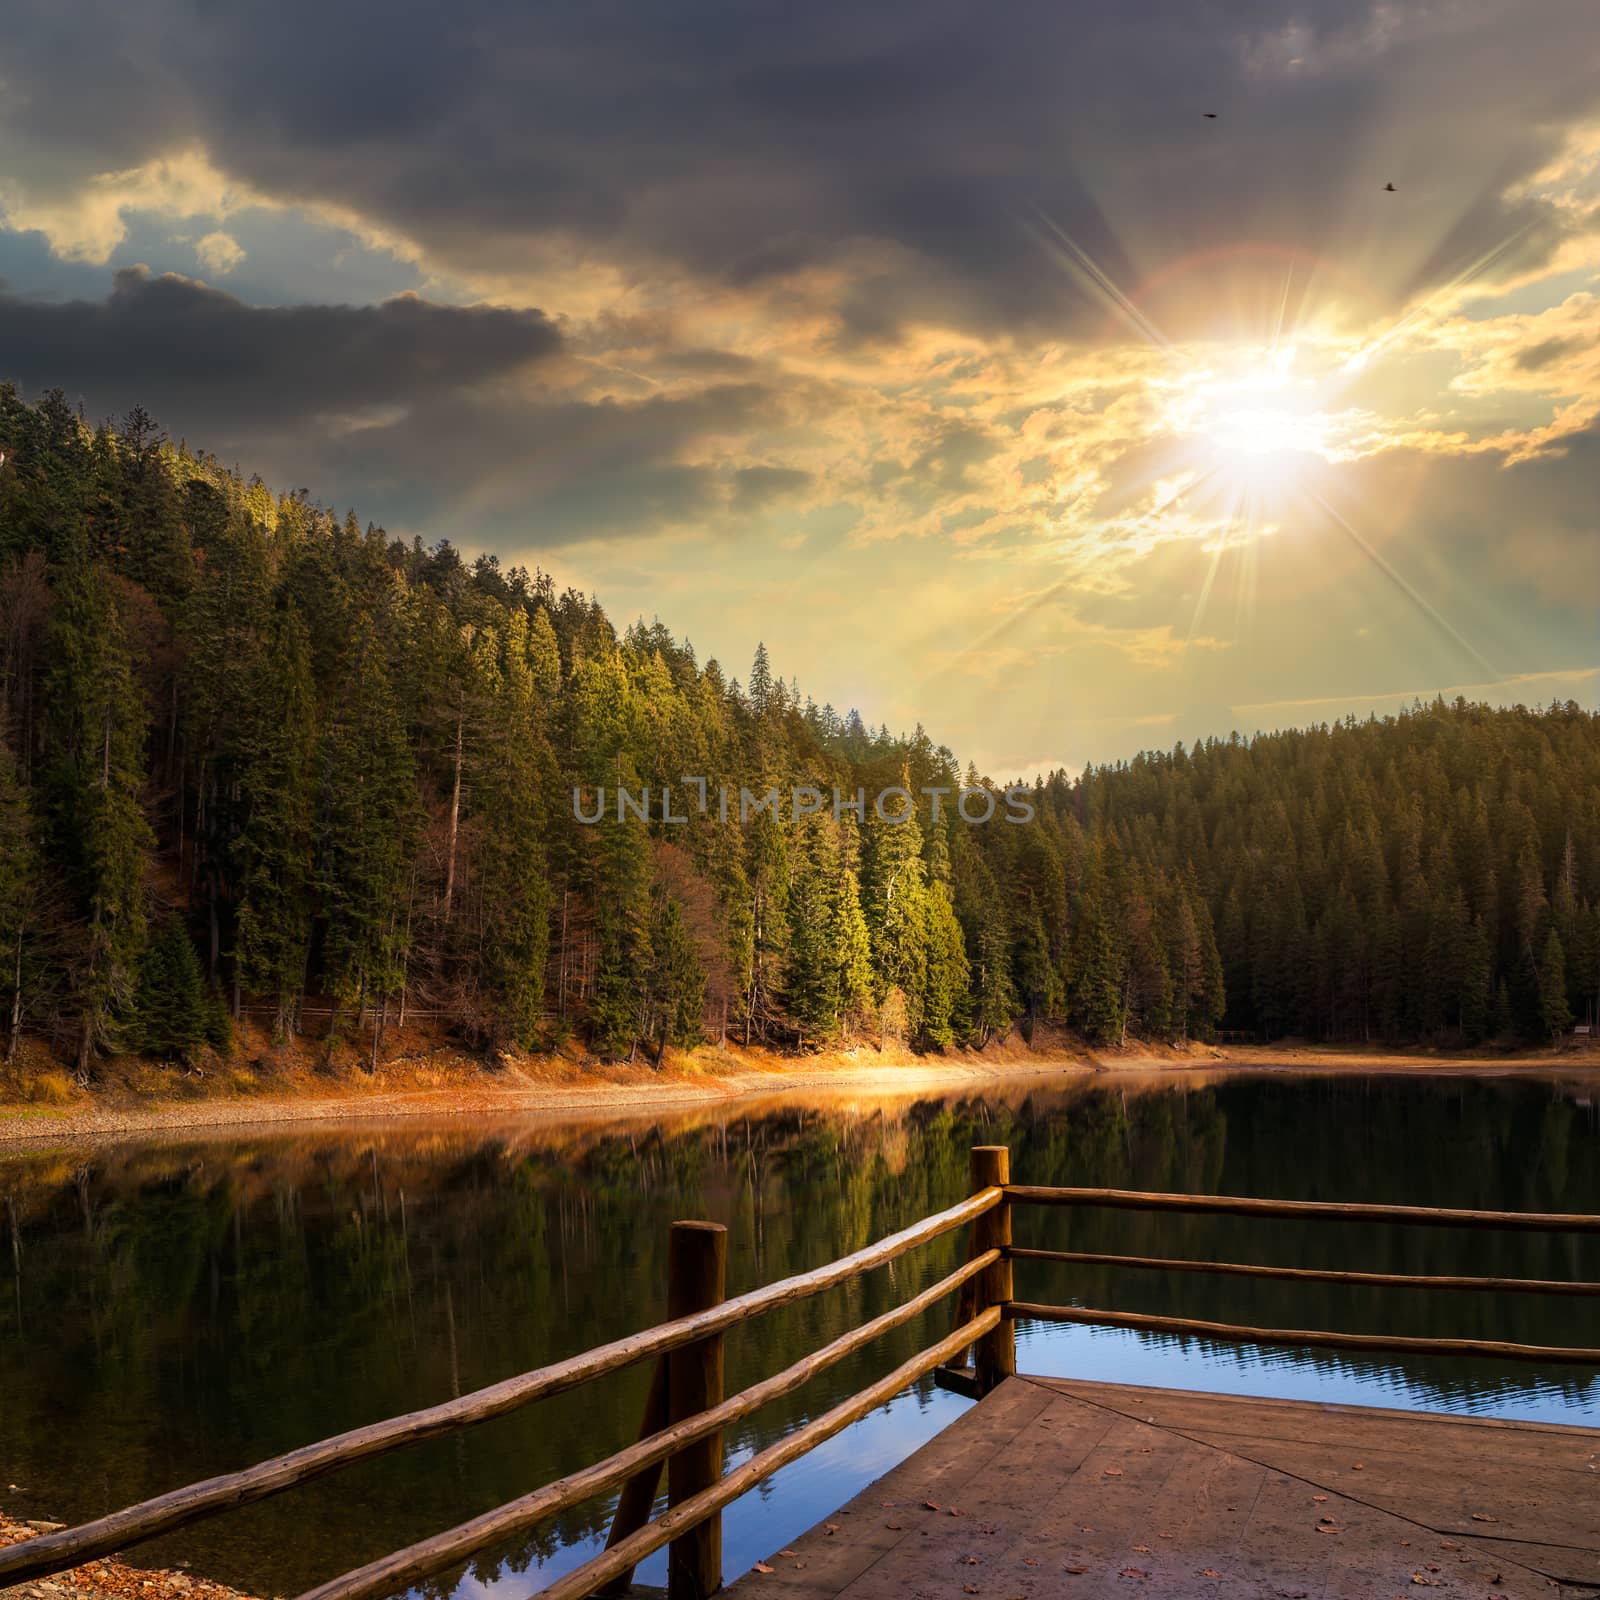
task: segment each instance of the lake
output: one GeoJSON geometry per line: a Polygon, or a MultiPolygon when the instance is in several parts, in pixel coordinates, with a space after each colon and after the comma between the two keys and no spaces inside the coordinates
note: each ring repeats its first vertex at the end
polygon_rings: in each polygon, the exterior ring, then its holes
{"type": "MultiPolygon", "coordinates": [[[[1600,1212],[1600,1117],[1594,1083],[1529,1078],[1285,1073],[1103,1077],[998,1086],[993,1097],[793,1102],[623,1124],[540,1120],[335,1124],[0,1154],[0,1505],[15,1515],[73,1520],[544,1364],[663,1318],[667,1229],[672,1218],[707,1217],[729,1226],[729,1293],[823,1264],[961,1198],[973,1143],[1009,1144],[1016,1181],[1521,1210],[1600,1212]]],[[[396,1453],[141,1548],[134,1560],[176,1564],[264,1595],[285,1595],[505,1501],[632,1442],[650,1373],[646,1365],[461,1434],[396,1453]]],[[[1022,1324],[1018,1369],[1043,1374],[1600,1425],[1600,1375],[1586,1368],[1233,1346],[1110,1330],[1022,1324]]],[[[1018,1244],[1394,1272],[1600,1279],[1600,1240],[1575,1236],[1364,1226],[1056,1208],[1017,1209],[1018,1244]]],[[[1535,1344],[1596,1343],[1593,1301],[1549,1296],[1381,1290],[1018,1262],[1019,1297],[1259,1325],[1502,1339],[1535,1344]]],[[[967,1408],[926,1380],[725,1514],[726,1571],[730,1578],[816,1521],[967,1408]]],[[[966,1249],[964,1232],[944,1238],[859,1282],[733,1330],[726,1351],[731,1393],[952,1271],[966,1249]]],[[[948,1303],[729,1432],[729,1460],[738,1462],[948,1331],[948,1303]]],[[[595,1552],[608,1526],[610,1502],[586,1506],[428,1593],[519,1597],[595,1552]]],[[[641,1568],[640,1579],[663,1582],[664,1553],[641,1568]]]]}

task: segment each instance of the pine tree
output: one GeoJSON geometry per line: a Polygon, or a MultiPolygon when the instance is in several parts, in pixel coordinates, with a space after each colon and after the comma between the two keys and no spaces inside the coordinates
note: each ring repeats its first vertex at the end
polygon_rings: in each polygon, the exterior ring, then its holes
{"type": "MultiPolygon", "coordinates": [[[[910,1009],[909,1024],[914,1029],[921,1025],[916,1011],[924,989],[927,937],[921,831],[909,807],[903,821],[885,821],[873,799],[868,799],[862,880],[862,908],[868,930],[874,977],[874,995],[879,1004],[892,989],[902,992],[910,1009]]],[[[893,797],[882,808],[892,816],[895,804],[904,808],[904,797],[893,797]]],[[[902,774],[902,787],[909,788],[908,774],[902,774]]]]}
{"type": "Polygon", "coordinates": [[[782,1002],[801,1046],[826,1043],[838,1023],[841,1009],[840,970],[833,945],[837,932],[834,910],[838,864],[837,844],[829,835],[822,817],[805,817],[789,856],[789,888],[786,907],[788,926],[782,1002]]]}
{"type": "Polygon", "coordinates": [[[77,985],[80,1015],[77,1067],[80,1079],[87,1079],[95,1049],[109,1043],[113,1024],[131,1000],[135,972],[145,939],[144,871],[153,836],[142,807],[146,710],[126,641],[121,611],[106,573],[90,562],[80,542],[70,554],[56,585],[51,630],[52,663],[46,691],[49,738],[47,771],[52,843],[87,929],[86,950],[77,985]]]}
{"type": "Polygon", "coordinates": [[[1082,902],[1074,930],[1073,945],[1073,980],[1070,1016],[1090,1042],[1105,1044],[1121,1039],[1126,1022],[1122,968],[1111,929],[1098,892],[1090,892],[1082,902]]]}
{"type": "Polygon", "coordinates": [[[925,914],[926,955],[921,1006],[922,1035],[926,1043],[942,1049],[956,1042],[959,1016],[971,975],[962,931],[944,882],[933,882],[926,891],[925,914]]]}
{"type": "Polygon", "coordinates": [[[398,993],[404,980],[406,940],[402,897],[414,815],[412,762],[379,632],[370,618],[358,626],[345,675],[320,744],[316,880],[322,910],[325,975],[336,1007],[375,1005],[398,993]]]}
{"type": "Polygon", "coordinates": [[[1551,1039],[1557,1038],[1572,1026],[1572,1013],[1568,1005],[1565,957],[1559,934],[1553,927],[1546,938],[1539,967],[1540,1022],[1546,1036],[1551,1039]]]}
{"type": "Polygon", "coordinates": [[[274,623],[251,698],[249,740],[252,757],[240,774],[243,821],[238,842],[239,888],[235,956],[238,985],[246,992],[273,997],[276,1035],[286,1038],[293,1034],[306,972],[312,905],[316,711],[308,632],[295,612],[282,612],[274,623]]]}
{"type": "Polygon", "coordinates": [[[650,1033],[655,1041],[655,1060],[659,1067],[666,1046],[688,1049],[701,1042],[706,976],[693,938],[678,901],[660,889],[654,894],[650,940],[652,963],[649,980],[650,1033]]]}
{"type": "MultiPolygon", "coordinates": [[[[549,947],[549,887],[542,839],[544,828],[542,797],[549,789],[550,765],[540,728],[540,703],[528,651],[525,625],[517,614],[506,632],[504,669],[493,677],[494,691],[486,702],[487,721],[474,742],[482,752],[475,768],[477,898],[479,902],[477,952],[484,990],[499,1007],[505,1033],[524,1046],[533,1047],[543,1020],[545,968],[549,947]]],[[[492,661],[479,675],[488,679],[492,661]]]]}
{"type": "Polygon", "coordinates": [[[207,990],[195,946],[180,918],[171,914],[163,920],[141,954],[136,996],[127,1033],[130,1043],[143,1052],[163,1058],[190,1058],[209,1040],[226,1043],[226,1017],[207,990]]]}
{"type": "Polygon", "coordinates": [[[48,898],[38,834],[27,792],[18,779],[15,762],[8,747],[0,740],[0,1007],[0,1026],[8,1059],[16,1054],[24,1022],[36,1009],[47,966],[45,944],[48,898]]]}

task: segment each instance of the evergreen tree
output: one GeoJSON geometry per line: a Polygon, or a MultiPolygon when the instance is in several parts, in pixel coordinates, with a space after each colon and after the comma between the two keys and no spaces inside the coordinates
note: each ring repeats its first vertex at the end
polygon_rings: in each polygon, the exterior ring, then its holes
{"type": "Polygon", "coordinates": [[[337,1007],[375,1005],[398,993],[404,981],[406,945],[403,893],[414,813],[412,764],[379,630],[369,618],[359,625],[339,694],[334,701],[320,746],[316,881],[322,911],[325,977],[337,1007]]]}
{"type": "Polygon", "coordinates": [[[655,1058],[658,1066],[667,1045],[688,1049],[700,1043],[707,980],[695,943],[678,901],[659,890],[654,894],[650,942],[652,961],[649,985],[649,1032],[655,1041],[655,1058]]]}
{"type": "Polygon", "coordinates": [[[290,610],[276,617],[252,696],[249,741],[253,757],[240,774],[243,820],[238,844],[239,890],[235,960],[238,983],[246,992],[273,997],[276,1033],[283,1038],[292,1035],[305,978],[312,905],[316,711],[308,633],[298,616],[290,610]]]}
{"type": "Polygon", "coordinates": [[[206,1042],[226,1043],[226,1016],[206,988],[199,959],[189,934],[178,916],[170,915],[162,921],[142,952],[135,1000],[128,1029],[129,1042],[142,1052],[161,1057],[191,1058],[206,1042]]]}
{"type": "Polygon", "coordinates": [[[0,741],[0,1007],[0,1027],[7,1057],[15,1056],[24,1022],[38,1010],[47,967],[45,943],[48,898],[38,834],[27,792],[19,781],[10,750],[0,741]]]}
{"type": "Polygon", "coordinates": [[[961,927],[944,882],[931,883],[925,897],[925,929],[926,953],[921,1008],[923,1040],[937,1048],[947,1047],[957,1040],[962,1003],[968,987],[970,971],[961,927]]]}
{"type": "Polygon", "coordinates": [[[1568,1004],[1564,953],[1559,935],[1553,927],[1546,937],[1539,968],[1540,1021],[1545,1034],[1553,1040],[1572,1027],[1572,1013],[1568,1004]]]}
{"type": "MultiPolygon", "coordinates": [[[[874,998],[879,1004],[892,989],[901,992],[912,1009],[908,1020],[913,1030],[921,1024],[915,1009],[924,991],[927,938],[921,832],[912,809],[898,795],[884,802],[883,810],[893,817],[900,806],[904,820],[890,821],[869,801],[865,832],[862,882],[862,908],[868,932],[874,979],[874,998]]],[[[908,774],[902,774],[901,787],[909,788],[908,774]]]]}
{"type": "Polygon", "coordinates": [[[126,641],[122,613],[109,577],[89,560],[81,541],[73,547],[56,585],[51,628],[52,662],[47,681],[48,751],[47,778],[53,846],[86,927],[86,945],[77,983],[79,1007],[77,1070],[86,1080],[95,1049],[109,1044],[113,1025],[128,1004],[146,932],[143,880],[152,834],[142,807],[146,710],[126,641]]]}
{"type": "Polygon", "coordinates": [[[1092,892],[1084,897],[1074,931],[1071,1015],[1077,1027],[1092,1043],[1107,1044],[1121,1040],[1126,1023],[1122,965],[1099,892],[1092,892]]]}

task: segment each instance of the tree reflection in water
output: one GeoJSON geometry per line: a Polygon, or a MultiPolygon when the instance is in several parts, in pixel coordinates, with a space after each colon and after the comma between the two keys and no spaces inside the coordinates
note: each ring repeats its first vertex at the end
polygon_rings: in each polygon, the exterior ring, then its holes
{"type": "MultiPolygon", "coordinates": [[[[521,1122],[318,1126],[304,1131],[62,1150],[0,1158],[12,1283],[0,1299],[0,1484],[7,1510],[73,1520],[562,1357],[663,1317],[666,1226],[673,1217],[710,1217],[730,1227],[729,1292],[823,1264],[961,1197],[971,1144],[1006,1142],[1019,1181],[1517,1209],[1600,1212],[1600,1129],[1583,1089],[1524,1079],[1187,1075],[961,1099],[771,1107],[764,1114],[605,1126],[521,1122]]],[[[138,1559],[174,1561],[263,1593],[286,1593],[520,1494],[632,1440],[649,1374],[646,1366],[467,1433],[406,1450],[146,1547],[138,1559]]],[[[1022,1329],[1024,1369],[1192,1387],[1600,1421],[1600,1385],[1589,1371],[1311,1351],[1257,1351],[1077,1328],[1022,1329]]],[[[1600,1243],[1592,1239],[1064,1209],[1021,1209],[1015,1223],[1019,1244],[1384,1271],[1600,1278],[1600,1243]]],[[[1021,1262],[1018,1287],[1027,1297],[1255,1324],[1575,1343],[1589,1304],[1568,1298],[1400,1292],[1021,1262]]],[[[734,1510],[727,1525],[730,1574],[799,1531],[924,1439],[965,1404],[924,1384],[734,1510]]],[[[966,1241],[955,1235],[852,1286],[738,1328],[727,1346],[730,1390],[767,1374],[954,1268],[966,1241]]],[[[902,1329],[730,1434],[739,1458],[905,1359],[947,1325],[948,1311],[902,1329]]],[[[474,1567],[465,1588],[509,1580],[536,1563],[574,1564],[606,1528],[609,1503],[593,1503],[474,1567]]]]}

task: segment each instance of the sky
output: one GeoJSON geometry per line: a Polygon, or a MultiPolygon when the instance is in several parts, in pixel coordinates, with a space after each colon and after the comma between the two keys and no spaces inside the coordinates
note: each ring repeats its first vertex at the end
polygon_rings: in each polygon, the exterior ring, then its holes
{"type": "Polygon", "coordinates": [[[759,640],[805,695],[947,744],[997,778],[1079,766],[1209,736],[1391,711],[1432,694],[1528,704],[1600,698],[1600,19],[1593,0],[1116,0],[807,0],[451,1],[9,0],[0,65],[0,372],[32,395],[59,384],[96,419],[143,404],[175,437],[406,538],[447,539],[596,593],[617,623],[658,618],[741,678],[759,640]]]}

